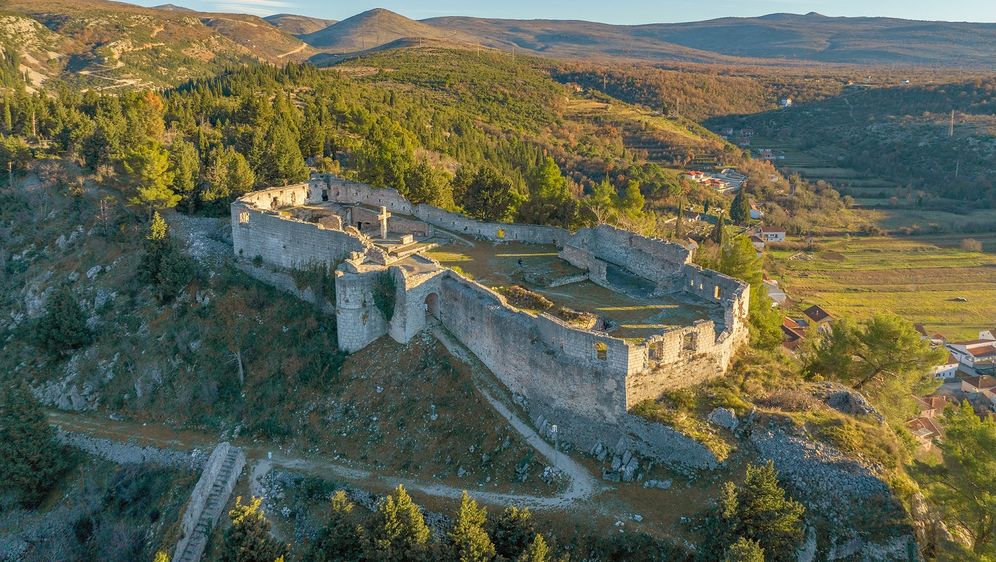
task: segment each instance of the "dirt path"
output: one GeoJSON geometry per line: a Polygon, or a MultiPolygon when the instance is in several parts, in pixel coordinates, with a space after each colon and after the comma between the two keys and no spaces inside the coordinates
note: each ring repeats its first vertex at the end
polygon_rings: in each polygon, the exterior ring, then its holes
{"type": "Polygon", "coordinates": [[[284,58],[302,51],[307,47],[307,43],[302,43],[301,45],[294,49],[290,51],[277,55],[277,58],[284,58]]]}

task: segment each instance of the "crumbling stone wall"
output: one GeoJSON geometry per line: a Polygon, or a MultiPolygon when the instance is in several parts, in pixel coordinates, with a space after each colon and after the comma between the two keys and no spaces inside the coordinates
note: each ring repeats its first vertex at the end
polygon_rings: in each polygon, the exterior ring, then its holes
{"type": "Polygon", "coordinates": [[[274,201],[290,203],[294,199],[301,205],[308,190],[306,184],[289,188],[272,189],[250,194],[234,202],[231,207],[232,233],[235,256],[251,260],[259,256],[266,263],[286,268],[302,268],[314,263],[334,264],[355,252],[363,251],[371,244],[363,238],[343,230],[327,229],[323,225],[299,220],[277,210],[263,209],[257,205],[269,205],[274,201]]]}
{"type": "Polygon", "coordinates": [[[673,284],[675,277],[680,276],[683,266],[691,262],[691,252],[681,245],[657,239],[653,239],[606,225],[599,225],[593,228],[582,229],[568,240],[562,257],[577,267],[600,270],[599,281],[605,282],[605,263],[622,267],[641,277],[669,290],[673,284]],[[593,268],[593,262],[604,262],[593,268]]]}

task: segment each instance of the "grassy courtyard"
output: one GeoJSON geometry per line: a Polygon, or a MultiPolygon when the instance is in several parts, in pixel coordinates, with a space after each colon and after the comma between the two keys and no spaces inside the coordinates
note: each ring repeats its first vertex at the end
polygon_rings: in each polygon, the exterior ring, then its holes
{"type": "Polygon", "coordinates": [[[440,246],[427,254],[446,267],[450,267],[489,287],[517,284],[539,293],[558,305],[579,311],[593,313],[609,320],[619,327],[611,331],[612,336],[638,342],[673,327],[691,325],[695,320],[713,317],[720,313],[719,308],[698,300],[694,302],[669,296],[647,299],[634,297],[607,289],[589,281],[577,282],[553,288],[530,281],[538,279],[556,279],[583,273],[558,257],[555,246],[512,243],[496,245],[478,241],[475,246],[455,245],[440,246]]]}

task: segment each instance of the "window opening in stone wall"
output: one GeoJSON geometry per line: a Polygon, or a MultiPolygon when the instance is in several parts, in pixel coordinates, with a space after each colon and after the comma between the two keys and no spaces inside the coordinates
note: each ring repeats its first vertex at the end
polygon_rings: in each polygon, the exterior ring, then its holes
{"type": "Polygon", "coordinates": [[[697,333],[686,333],[683,337],[683,350],[688,351],[696,351],[697,347],[697,333]]]}
{"type": "Polygon", "coordinates": [[[715,286],[714,289],[714,298],[718,301],[721,297],[721,290],[719,286],[715,286]]]}
{"type": "Polygon", "coordinates": [[[248,224],[250,219],[250,216],[248,212],[241,212],[239,215],[239,223],[242,224],[248,224]]]}
{"type": "Polygon", "coordinates": [[[594,345],[595,350],[597,359],[603,361],[607,360],[607,356],[608,348],[607,344],[603,342],[596,342],[594,345]]]}
{"type": "Polygon", "coordinates": [[[329,192],[327,189],[323,189],[321,193],[321,199],[324,203],[325,202],[329,201],[329,192]]]}
{"type": "Polygon", "coordinates": [[[277,197],[273,197],[271,201],[271,209],[277,209],[279,206],[279,201],[277,197]]]}
{"type": "Polygon", "coordinates": [[[293,192],[291,194],[291,204],[294,205],[296,204],[296,194],[297,193],[293,192]]]}
{"type": "Polygon", "coordinates": [[[652,342],[650,348],[650,358],[654,360],[659,360],[663,359],[664,351],[664,345],[663,341],[657,340],[659,341],[652,342]]]}

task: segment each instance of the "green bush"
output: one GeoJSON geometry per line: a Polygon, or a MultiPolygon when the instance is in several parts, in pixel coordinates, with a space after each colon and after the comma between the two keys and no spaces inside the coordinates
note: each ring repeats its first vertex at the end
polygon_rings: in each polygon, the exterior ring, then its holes
{"type": "Polygon", "coordinates": [[[40,346],[55,353],[64,354],[89,344],[93,336],[87,326],[87,319],[86,315],[69,286],[64,285],[55,291],[46,304],[44,314],[37,324],[35,335],[40,346]]]}

